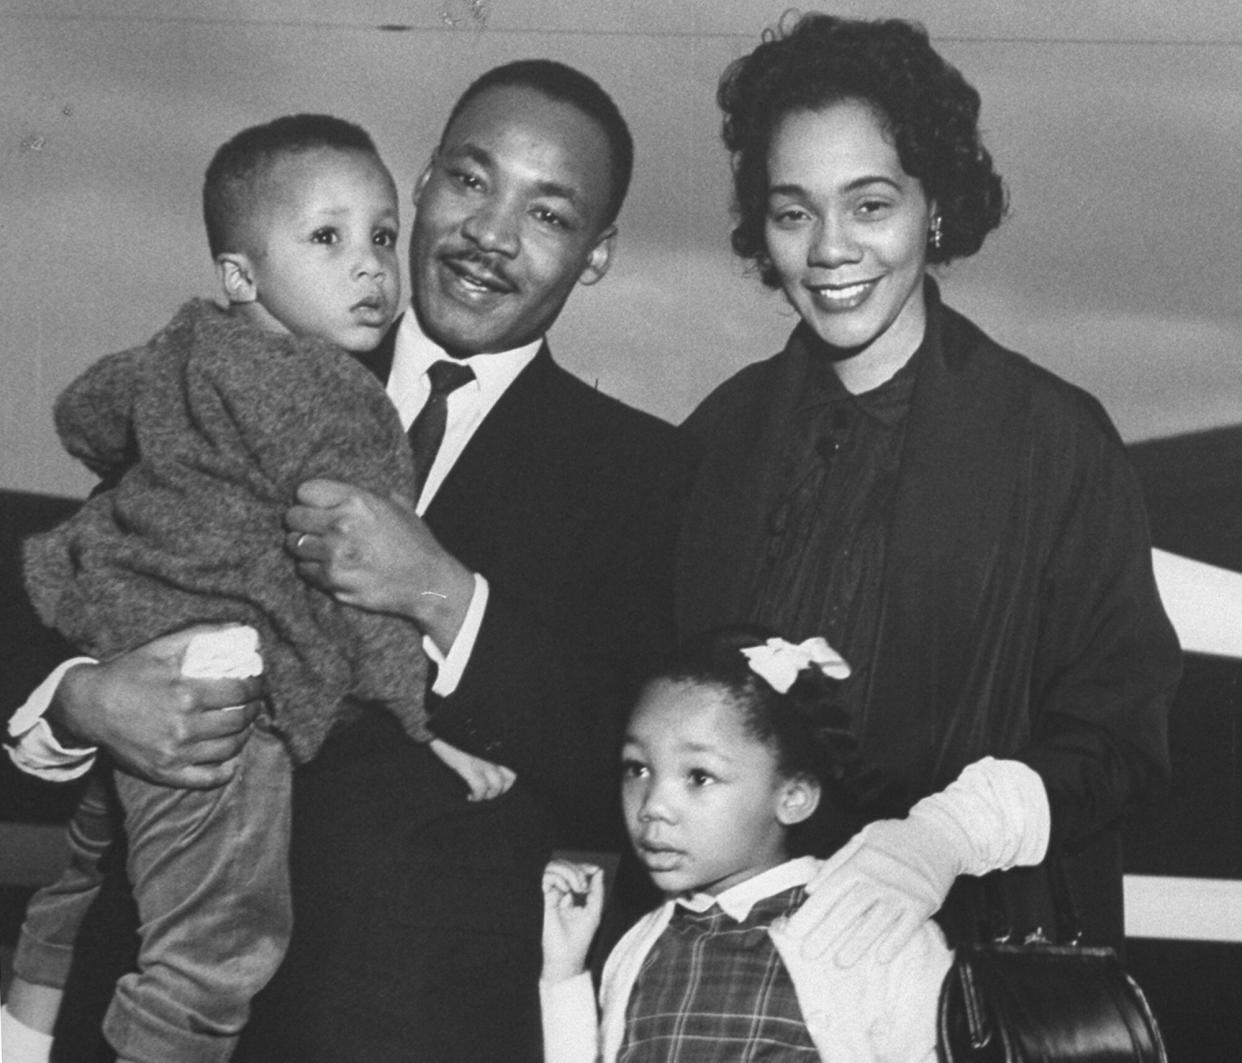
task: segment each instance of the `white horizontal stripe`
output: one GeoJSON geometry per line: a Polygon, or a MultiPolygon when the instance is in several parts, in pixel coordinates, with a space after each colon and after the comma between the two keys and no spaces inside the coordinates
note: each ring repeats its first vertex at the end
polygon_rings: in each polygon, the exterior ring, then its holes
{"type": "Polygon", "coordinates": [[[1153,553],[1154,573],[1161,598],[1184,651],[1233,658],[1242,657],[1242,574],[1156,549],[1153,553]]]}
{"type": "Polygon", "coordinates": [[[1126,929],[1127,937],[1242,943],[1242,880],[1132,875],[1126,875],[1124,882],[1126,929]]]}

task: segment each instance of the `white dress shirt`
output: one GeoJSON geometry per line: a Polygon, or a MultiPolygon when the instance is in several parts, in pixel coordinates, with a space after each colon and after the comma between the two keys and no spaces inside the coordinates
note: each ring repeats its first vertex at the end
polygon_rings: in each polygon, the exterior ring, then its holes
{"type": "MultiPolygon", "coordinates": [[[[475,379],[454,390],[447,396],[447,417],[445,434],[417,504],[417,512],[422,515],[484,418],[520,373],[536,356],[542,344],[542,338],[512,351],[476,355],[459,361],[474,370],[475,379]]],[[[407,430],[428,399],[430,388],[427,371],[433,362],[450,358],[443,349],[424,334],[413,311],[404,314],[398,327],[392,364],[386,390],[398,411],[403,427],[407,430]]]]}
{"type": "MultiPolygon", "coordinates": [[[[460,360],[474,371],[475,378],[448,394],[445,433],[415,508],[421,517],[483,420],[518,375],[535,358],[543,342],[541,338],[521,348],[506,352],[481,354],[460,360]]],[[[431,390],[427,370],[434,362],[450,358],[443,349],[424,334],[412,309],[403,316],[398,327],[387,389],[406,431],[426,403],[431,390]]],[[[446,651],[427,637],[422,640],[425,651],[438,667],[432,690],[442,697],[452,693],[459,683],[476,642],[485,612],[489,590],[485,577],[476,572],[474,594],[453,645],[446,651]]]]}

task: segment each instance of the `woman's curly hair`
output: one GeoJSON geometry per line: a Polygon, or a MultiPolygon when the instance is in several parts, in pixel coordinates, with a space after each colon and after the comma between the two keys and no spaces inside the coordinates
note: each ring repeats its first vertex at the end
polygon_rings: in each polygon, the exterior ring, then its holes
{"type": "Polygon", "coordinates": [[[758,263],[764,284],[777,288],[778,279],[768,260],[764,233],[768,185],[767,160],[770,143],[778,124],[792,111],[817,110],[846,99],[861,100],[874,108],[892,137],[904,172],[919,180],[941,219],[940,245],[928,247],[928,262],[939,263],[973,254],[1001,221],[1007,209],[1004,185],[981,141],[978,125],[980,94],[933,49],[923,26],[899,19],[869,21],[791,12],[763,34],[763,41],[753,52],[731,63],[722,76],[716,98],[723,113],[722,138],[733,160],[736,224],[731,238],[735,252],[758,263]]]}

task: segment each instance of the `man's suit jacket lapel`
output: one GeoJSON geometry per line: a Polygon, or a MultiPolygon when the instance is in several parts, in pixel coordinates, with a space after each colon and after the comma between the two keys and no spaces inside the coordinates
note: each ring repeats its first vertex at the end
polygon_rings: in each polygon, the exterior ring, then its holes
{"type": "MultiPolygon", "coordinates": [[[[446,521],[456,524],[460,515],[464,520],[481,496],[494,498],[517,491],[545,466],[546,434],[541,430],[542,418],[572,415],[572,410],[547,411],[547,392],[558,370],[545,342],[534,359],[519,374],[484,418],[445,478],[427,510],[426,517],[433,528],[446,521]]],[[[397,318],[375,350],[356,356],[385,386],[391,370],[401,318],[397,318]]]]}
{"type": "Polygon", "coordinates": [[[504,491],[522,469],[538,469],[540,465],[539,452],[546,447],[546,436],[541,430],[541,417],[558,415],[544,409],[549,378],[556,370],[545,343],[531,362],[519,373],[478,426],[450,472],[432,504],[436,506],[446,494],[450,500],[466,485],[471,493],[475,493],[474,484],[486,485],[488,491],[504,491]]]}

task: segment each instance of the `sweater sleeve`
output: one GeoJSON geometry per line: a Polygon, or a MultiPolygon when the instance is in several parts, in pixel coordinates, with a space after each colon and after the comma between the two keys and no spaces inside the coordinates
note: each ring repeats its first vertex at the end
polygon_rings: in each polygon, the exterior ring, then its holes
{"type": "Polygon", "coordinates": [[[58,433],[66,450],[103,479],[115,476],[126,465],[133,462],[133,403],[144,360],[150,356],[149,349],[139,347],[106,356],[93,364],[61,393],[54,406],[54,418],[58,433]]]}
{"type": "Polygon", "coordinates": [[[545,1063],[594,1063],[598,1057],[598,1018],[590,972],[584,972],[578,976],[555,983],[540,982],[540,989],[545,1063]]]}

